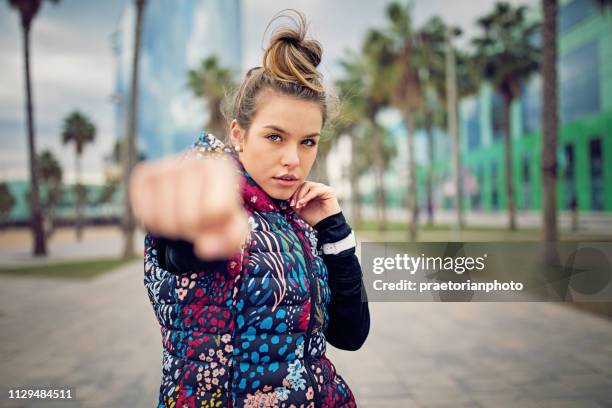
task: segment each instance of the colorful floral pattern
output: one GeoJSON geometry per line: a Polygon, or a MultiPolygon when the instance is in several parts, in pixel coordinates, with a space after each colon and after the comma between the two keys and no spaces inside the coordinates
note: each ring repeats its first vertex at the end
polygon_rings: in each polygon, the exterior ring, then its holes
{"type": "Polygon", "coordinates": [[[324,332],[329,322],[327,308],[330,298],[326,267],[316,249],[316,232],[295,214],[286,201],[272,199],[259,187],[243,168],[232,151],[211,135],[203,133],[191,150],[201,157],[213,153],[234,161],[239,172],[244,206],[249,216],[250,235],[241,253],[225,262],[216,262],[201,271],[184,271],[178,275],[162,269],[157,255],[158,243],[148,234],[145,240],[145,285],[161,328],[164,351],[159,407],[355,407],[354,396],[325,355],[326,347],[324,332]]]}

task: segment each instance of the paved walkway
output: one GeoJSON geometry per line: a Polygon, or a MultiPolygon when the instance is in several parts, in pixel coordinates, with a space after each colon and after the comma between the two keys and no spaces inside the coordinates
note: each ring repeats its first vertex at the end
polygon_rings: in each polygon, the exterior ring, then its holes
{"type": "MultiPolygon", "coordinates": [[[[559,304],[533,303],[371,303],[372,327],[367,343],[358,352],[347,352],[329,348],[329,356],[355,393],[360,407],[496,407],[612,407],[612,322],[559,304]]],[[[89,281],[76,281],[0,276],[0,388],[5,399],[6,386],[48,385],[76,387],[76,399],[72,405],[41,402],[28,404],[0,399],[0,407],[44,406],[107,407],[154,407],[161,376],[161,340],[159,330],[143,284],[142,262],[135,262],[89,281]]],[[[98,237],[79,244],[53,245],[54,259],[101,254],[117,254],[121,241],[98,237]]],[[[28,257],[10,257],[11,251],[2,249],[0,255],[3,261],[25,262],[28,257]]]]}
{"type": "MultiPolygon", "coordinates": [[[[612,322],[557,304],[533,303],[495,303],[453,304],[427,303],[371,303],[372,329],[366,345],[356,353],[330,349],[328,354],[354,391],[361,407],[612,407],[612,322]]],[[[70,282],[46,279],[0,277],[0,386],[64,384],[75,387],[77,397],[74,407],[151,407],[155,405],[161,370],[160,335],[142,283],[142,265],[137,262],[88,282],[70,282]]],[[[11,404],[2,399],[0,406],[44,406],[40,403],[29,405],[11,404]]]]}

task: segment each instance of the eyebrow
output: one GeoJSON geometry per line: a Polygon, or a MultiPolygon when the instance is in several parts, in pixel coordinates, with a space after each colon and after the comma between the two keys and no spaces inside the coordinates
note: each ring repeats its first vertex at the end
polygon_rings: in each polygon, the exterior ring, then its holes
{"type": "MultiPolygon", "coordinates": [[[[286,134],[290,134],[289,133],[281,128],[278,127],[273,125],[267,125],[263,127],[266,128],[272,129],[280,133],[286,134]]],[[[320,133],[316,132],[318,133],[315,133],[303,136],[304,138],[315,137],[320,137],[320,133]]]]}

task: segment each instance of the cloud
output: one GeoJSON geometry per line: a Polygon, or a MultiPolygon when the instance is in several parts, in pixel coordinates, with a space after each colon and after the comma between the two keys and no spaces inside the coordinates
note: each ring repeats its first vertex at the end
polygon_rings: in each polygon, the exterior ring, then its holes
{"type": "MultiPolygon", "coordinates": [[[[45,7],[34,24],[31,40],[31,71],[37,151],[49,148],[56,155],[65,171],[67,181],[73,180],[74,158],[73,149],[62,145],[60,136],[63,119],[70,111],[77,109],[86,113],[97,126],[97,137],[94,143],[86,147],[84,155],[84,166],[85,180],[102,182],[103,158],[110,150],[114,139],[113,108],[109,98],[113,89],[113,60],[109,36],[117,22],[101,27],[97,24],[89,24],[83,19],[70,22],[66,21],[61,10],[45,7]]],[[[3,74],[0,78],[0,144],[3,154],[2,177],[25,179],[29,177],[27,154],[27,135],[25,115],[25,86],[21,32],[16,16],[11,14],[12,19],[5,19],[10,23],[3,28],[3,52],[0,56],[0,65],[3,74]]]]}

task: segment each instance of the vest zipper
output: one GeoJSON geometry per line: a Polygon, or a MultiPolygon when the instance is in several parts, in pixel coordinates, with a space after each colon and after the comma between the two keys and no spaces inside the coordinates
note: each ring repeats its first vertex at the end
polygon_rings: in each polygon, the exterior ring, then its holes
{"type": "Polygon", "coordinates": [[[309,350],[310,340],[314,324],[314,318],[316,306],[315,305],[315,286],[317,277],[314,274],[311,269],[311,263],[306,252],[307,249],[303,243],[301,243],[305,256],[306,265],[310,286],[310,310],[309,323],[305,340],[304,355],[304,359],[307,372],[312,383],[314,394],[314,403],[316,408],[321,406],[319,401],[320,397],[319,393],[318,384],[309,363],[310,359],[309,350]]]}

